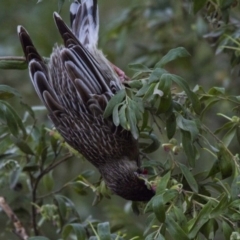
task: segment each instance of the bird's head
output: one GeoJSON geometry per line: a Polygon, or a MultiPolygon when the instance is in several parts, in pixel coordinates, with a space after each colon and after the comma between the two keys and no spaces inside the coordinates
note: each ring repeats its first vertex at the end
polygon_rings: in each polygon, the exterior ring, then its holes
{"type": "Polygon", "coordinates": [[[110,189],[114,193],[120,196],[125,199],[135,201],[148,201],[155,195],[155,191],[151,187],[147,186],[146,181],[143,179],[144,177],[138,173],[138,167],[135,161],[131,161],[126,158],[120,159],[122,160],[111,161],[111,164],[107,164],[99,169],[106,184],[110,189]]]}

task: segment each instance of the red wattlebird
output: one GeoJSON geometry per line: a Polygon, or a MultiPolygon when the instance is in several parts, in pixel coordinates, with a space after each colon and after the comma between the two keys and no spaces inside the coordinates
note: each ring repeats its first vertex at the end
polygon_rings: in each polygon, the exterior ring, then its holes
{"type": "Polygon", "coordinates": [[[77,1],[71,4],[70,13],[72,30],[68,27],[57,13],[54,13],[54,19],[59,32],[63,38],[64,46],[55,46],[50,57],[50,62],[46,64],[35,48],[29,35],[25,29],[21,26],[18,27],[18,33],[29,68],[29,72],[32,83],[37,93],[49,112],[49,116],[55,126],[67,143],[78,151],[98,169],[107,185],[114,193],[126,199],[136,201],[146,201],[151,199],[155,192],[146,186],[145,181],[139,177],[138,170],[140,166],[139,161],[139,157],[138,142],[134,139],[129,131],[125,130],[120,126],[116,127],[110,118],[106,119],[103,118],[103,113],[110,98],[123,87],[122,80],[127,78],[124,73],[106,59],[102,52],[97,49],[99,21],[98,16],[98,8],[96,0],[82,0],[81,3],[77,1]]]}

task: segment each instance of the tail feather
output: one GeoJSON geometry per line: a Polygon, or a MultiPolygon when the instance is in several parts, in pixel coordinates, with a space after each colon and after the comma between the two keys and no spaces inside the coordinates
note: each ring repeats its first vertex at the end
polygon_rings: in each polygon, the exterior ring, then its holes
{"type": "Polygon", "coordinates": [[[99,20],[98,9],[97,0],[82,0],[80,4],[79,1],[75,0],[71,5],[70,10],[70,18],[72,29],[72,31],[74,34],[78,39],[86,48],[91,49],[92,47],[96,47],[98,42],[99,20]]]}
{"type": "Polygon", "coordinates": [[[21,42],[22,48],[24,52],[27,63],[28,61],[29,67],[29,74],[33,85],[39,97],[46,106],[50,112],[52,112],[56,110],[63,110],[62,106],[58,103],[58,98],[53,90],[49,84],[49,77],[48,70],[42,58],[39,54],[34,46],[32,41],[28,33],[22,26],[18,26],[18,30],[19,38],[21,42]]]}
{"type": "MultiPolygon", "coordinates": [[[[66,54],[61,55],[64,61],[65,61],[69,60],[64,58],[67,54],[69,58],[71,56],[68,54],[74,54],[81,64],[79,67],[80,68],[84,67],[86,69],[81,69],[83,72],[87,70],[88,72],[88,76],[93,76],[91,77],[85,78],[85,82],[88,78],[90,82],[94,80],[95,85],[101,86],[100,91],[105,92],[111,91],[109,84],[110,84],[104,76],[100,68],[99,64],[89,51],[80,43],[79,42],[68,27],[61,18],[58,13],[54,12],[54,19],[60,34],[61,34],[62,38],[63,38],[65,47],[69,49],[71,51],[61,51],[66,54]]],[[[77,77],[76,75],[72,80],[77,77]]]]}
{"type": "Polygon", "coordinates": [[[28,63],[33,59],[35,59],[39,61],[42,61],[42,59],[40,55],[37,51],[32,42],[32,41],[29,36],[28,32],[22,26],[18,26],[17,30],[19,35],[19,37],[24,53],[25,56],[28,63]]]}

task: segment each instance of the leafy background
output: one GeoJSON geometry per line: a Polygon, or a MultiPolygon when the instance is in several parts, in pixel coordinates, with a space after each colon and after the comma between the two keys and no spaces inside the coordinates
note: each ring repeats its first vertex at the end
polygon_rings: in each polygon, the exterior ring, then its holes
{"type": "MultiPolygon", "coordinates": [[[[239,146],[238,139],[239,126],[238,111],[239,107],[238,98],[229,96],[239,96],[239,46],[233,40],[239,38],[239,8],[238,1],[211,1],[209,6],[206,1],[153,1],[134,0],[130,2],[125,0],[119,1],[99,0],[101,25],[100,32],[100,46],[109,59],[131,76],[138,71],[142,73],[135,79],[140,79],[150,75],[154,66],[171,48],[184,47],[192,56],[177,59],[164,66],[167,71],[180,76],[187,81],[187,85],[192,89],[197,85],[203,86],[195,89],[203,107],[209,107],[201,118],[195,117],[188,95],[182,95],[187,101],[180,102],[186,112],[189,111],[194,115],[186,120],[198,120],[213,132],[223,126],[216,134],[219,140],[223,140],[227,148],[232,154],[230,158],[220,147],[216,138],[207,136],[207,145],[215,156],[204,150],[200,139],[198,148],[199,154],[192,166],[187,147],[181,148],[182,134],[179,130],[174,136],[177,142],[169,142],[165,135],[158,132],[157,126],[164,130],[166,123],[166,116],[162,116],[159,122],[153,126],[161,145],[157,150],[148,155],[151,160],[155,160],[164,169],[162,183],[158,188],[161,197],[161,189],[174,186],[182,182],[186,191],[185,186],[197,192],[198,185],[190,184],[192,173],[197,180],[197,173],[209,175],[212,181],[216,178],[223,180],[222,185],[231,192],[224,196],[224,188],[220,187],[210,196],[222,204],[216,205],[195,198],[192,202],[193,195],[188,195],[190,203],[200,203],[198,207],[191,208],[189,215],[198,220],[194,223],[202,228],[192,230],[202,233],[196,236],[191,231],[188,239],[227,239],[235,230],[229,223],[239,221],[239,213],[235,212],[235,220],[228,217],[234,214],[227,207],[237,198],[238,186],[234,188],[232,182],[237,182],[238,168],[234,165],[233,156],[238,153],[239,146]],[[226,157],[232,164],[220,167],[221,171],[215,174],[211,172],[215,167],[216,154],[218,159],[226,157]],[[209,213],[219,218],[217,223],[211,218],[207,223],[201,220],[209,213]],[[166,172],[171,168],[172,178],[178,182],[172,181],[166,172]],[[235,47],[235,49],[222,49],[223,45],[235,47]],[[203,206],[205,211],[198,215],[203,206]],[[132,62],[131,69],[126,66],[132,62]],[[228,118],[216,114],[221,113],[228,118]],[[225,218],[229,221],[220,222],[225,218]],[[176,163],[177,167],[169,165],[176,163]],[[222,101],[230,98],[231,101],[222,101]],[[222,224],[225,230],[223,235],[222,224]],[[170,156],[174,161],[169,161],[170,156]]],[[[94,198],[94,194],[91,188],[84,188],[81,183],[90,175],[90,182],[99,181],[99,174],[91,165],[77,157],[72,157],[53,170],[49,167],[49,172],[38,184],[38,195],[44,195],[54,190],[62,189],[53,200],[51,195],[38,202],[42,218],[38,213],[37,221],[42,223],[41,234],[51,239],[59,238],[57,230],[62,228],[61,224],[81,219],[82,227],[88,226],[91,221],[97,230],[97,222],[110,222],[112,232],[127,234],[124,239],[130,239],[137,235],[141,239],[145,239],[146,235],[154,231],[154,227],[143,237],[147,227],[155,225],[156,232],[147,239],[163,239],[164,231],[164,212],[170,209],[162,206],[160,198],[155,199],[150,210],[158,221],[150,222],[149,213],[137,216],[132,211],[131,203],[112,195],[110,200],[105,198],[95,206],[90,205],[94,198]],[[67,197],[73,201],[74,207],[69,202],[65,205],[62,195],[67,197]],[[61,215],[64,219],[59,220],[59,215],[54,203],[61,209],[61,215]],[[74,184],[63,187],[63,185],[78,177],[74,184]]],[[[2,118],[1,126],[0,191],[25,226],[30,226],[31,201],[30,180],[38,174],[38,165],[27,158],[33,153],[19,140],[19,136],[24,137],[24,130],[26,126],[26,134],[30,132],[31,136],[26,141],[30,147],[38,152],[40,162],[47,157],[43,165],[51,164],[54,155],[61,147],[55,148],[57,144],[43,126],[51,129],[52,125],[47,118],[47,114],[36,95],[30,83],[27,70],[0,70],[0,83],[14,87],[23,97],[10,98],[11,90],[1,89],[3,96],[24,121],[24,127],[19,126],[14,129],[14,125],[2,118]],[[32,113],[24,104],[32,105],[36,115],[31,117],[32,113]],[[11,134],[4,135],[7,130],[6,124],[10,129],[11,134]],[[51,145],[47,152],[43,150],[51,145]]],[[[58,10],[58,4],[63,1],[41,1],[37,5],[35,1],[25,1],[1,0],[0,11],[0,56],[22,56],[22,52],[16,31],[16,25],[23,25],[28,31],[42,56],[49,56],[54,42],[62,43],[52,20],[52,12],[58,10]]],[[[2,211],[0,217],[0,239],[18,239],[11,231],[11,223],[2,211]]],[[[184,233],[168,219],[168,224],[173,226],[166,234],[166,239],[174,239],[175,235],[185,237],[184,233]],[[171,230],[173,235],[169,236],[171,230]]],[[[182,86],[178,84],[173,84],[171,93],[177,100],[181,100],[182,86]]],[[[61,15],[64,19],[68,19],[69,2],[65,1],[62,6],[61,15]]],[[[68,149],[64,147],[58,158],[65,156],[68,149]]],[[[109,226],[102,224],[98,230],[104,232],[109,226]]],[[[1,112],[7,118],[6,107],[2,107],[1,112]]],[[[137,205],[134,211],[141,211],[141,206],[137,205]]],[[[66,239],[71,228],[64,231],[66,239]]],[[[185,221],[180,212],[178,218],[185,221]]],[[[198,134],[204,134],[202,127],[198,134]]],[[[190,127],[188,121],[184,127],[190,127]]],[[[232,207],[238,208],[238,202],[232,207]]],[[[202,177],[206,181],[210,180],[202,177]]]]}

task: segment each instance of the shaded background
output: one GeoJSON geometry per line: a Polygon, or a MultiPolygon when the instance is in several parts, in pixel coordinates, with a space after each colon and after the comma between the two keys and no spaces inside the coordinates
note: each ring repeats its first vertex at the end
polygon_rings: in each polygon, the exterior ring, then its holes
{"type": "MultiPolygon", "coordinates": [[[[229,66],[230,59],[226,54],[215,55],[215,50],[203,36],[209,31],[209,27],[202,15],[192,16],[190,6],[183,1],[170,1],[118,0],[99,0],[100,16],[100,47],[112,62],[127,72],[130,77],[133,73],[127,67],[128,63],[133,62],[143,63],[151,67],[170,49],[183,45],[191,54],[191,58],[179,60],[168,66],[170,72],[180,75],[188,81],[191,88],[198,84],[203,85],[206,90],[210,86],[226,87],[228,93],[237,94],[239,85],[238,68],[233,69],[229,66]],[[130,11],[134,6],[142,6],[142,10],[130,11]]],[[[44,0],[38,4],[33,0],[1,0],[0,7],[0,56],[23,56],[16,30],[18,25],[22,25],[27,29],[39,51],[44,56],[49,56],[55,42],[62,43],[53,21],[52,13],[58,9],[57,1],[44,0]]],[[[104,199],[97,207],[89,204],[93,199],[93,193],[89,190],[87,196],[80,196],[71,189],[66,189],[63,193],[71,198],[77,206],[82,219],[89,217],[103,221],[125,225],[128,233],[127,239],[136,235],[142,236],[146,216],[136,216],[132,213],[130,203],[113,195],[111,200],[104,199]]],[[[17,89],[21,94],[24,101],[32,106],[41,105],[40,101],[37,97],[30,82],[27,70],[0,70],[0,84],[7,84],[17,89]]],[[[59,188],[67,181],[72,179],[85,169],[95,169],[85,161],[74,159],[61,165],[54,171],[55,189],[59,188]]],[[[228,114],[230,110],[229,105],[224,103],[216,107],[214,111],[208,112],[207,122],[214,130],[224,121],[215,115],[221,109],[226,109],[225,113],[228,114]]],[[[0,194],[6,196],[9,203],[22,194],[3,187],[0,194]]],[[[69,23],[69,10],[70,1],[65,1],[60,15],[69,23]]],[[[1,233],[5,228],[5,224],[8,220],[6,216],[0,212],[0,239],[6,239],[6,235],[1,238],[1,233]]],[[[39,121],[45,122],[48,127],[52,126],[46,116],[46,110],[38,111],[39,121]]],[[[50,239],[55,239],[54,229],[46,226],[45,233],[50,239]]],[[[158,159],[160,155],[163,161],[167,158],[164,151],[160,150],[153,154],[153,158],[158,159]]],[[[207,163],[201,157],[198,167],[203,169],[208,167],[207,163]]],[[[17,239],[14,234],[9,233],[9,239],[17,239]]],[[[94,180],[98,180],[100,174],[96,173],[94,180]]],[[[184,157],[180,153],[179,160],[184,157]]],[[[238,9],[234,14],[240,13],[238,9]]],[[[17,106],[17,102],[12,103],[17,106]]]]}

